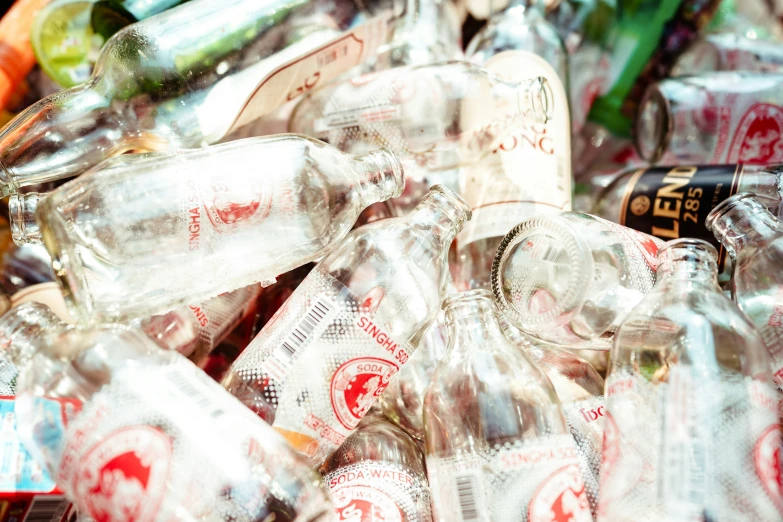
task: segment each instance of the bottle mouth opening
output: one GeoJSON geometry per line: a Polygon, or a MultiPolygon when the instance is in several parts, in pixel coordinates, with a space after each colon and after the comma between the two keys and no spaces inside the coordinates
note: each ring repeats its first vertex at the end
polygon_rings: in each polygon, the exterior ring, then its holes
{"type": "Polygon", "coordinates": [[[538,77],[527,82],[520,82],[520,86],[528,82],[528,88],[519,93],[517,98],[518,110],[522,113],[527,112],[528,98],[533,109],[533,118],[536,123],[545,123],[552,119],[552,113],[554,106],[554,95],[551,84],[543,77],[538,77]]]}
{"type": "Polygon", "coordinates": [[[28,194],[14,194],[8,199],[8,204],[12,237],[14,243],[18,245],[31,244],[40,244],[42,241],[40,230],[35,215],[40,195],[36,193],[30,193],[28,194]]]}
{"type": "Polygon", "coordinates": [[[593,269],[592,253],[574,229],[567,224],[551,218],[542,217],[530,219],[516,226],[503,238],[493,262],[491,273],[491,287],[498,307],[514,326],[525,332],[538,332],[562,326],[577,312],[586,298],[593,269]]]}
{"type": "Polygon", "coordinates": [[[465,223],[472,218],[472,211],[466,201],[454,191],[442,185],[438,184],[432,186],[429,192],[424,196],[419,205],[425,203],[436,206],[448,215],[456,225],[456,231],[461,230],[465,223]]]}
{"type": "Polygon", "coordinates": [[[490,303],[494,303],[493,298],[493,294],[489,290],[483,289],[475,289],[472,290],[456,293],[450,295],[442,302],[442,308],[444,311],[464,303],[474,301],[485,301],[490,303]]]}
{"type": "Polygon", "coordinates": [[[713,245],[704,240],[692,238],[682,238],[667,242],[658,252],[658,270],[665,272],[674,264],[678,264],[683,263],[697,265],[707,265],[717,270],[718,251],[713,245]]]}
{"type": "Polygon", "coordinates": [[[672,133],[671,108],[668,100],[662,93],[658,85],[653,85],[647,89],[638,108],[637,117],[637,123],[633,128],[633,136],[635,148],[641,158],[651,163],[657,162],[662,156],[667,147],[672,133]]]}
{"type": "Polygon", "coordinates": [[[749,212],[753,214],[761,213],[769,211],[766,206],[759,202],[757,196],[752,193],[738,193],[726,199],[716,206],[708,215],[705,220],[705,226],[707,230],[717,234],[716,226],[718,222],[728,218],[727,216],[739,207],[743,207],[743,213],[749,212]]]}

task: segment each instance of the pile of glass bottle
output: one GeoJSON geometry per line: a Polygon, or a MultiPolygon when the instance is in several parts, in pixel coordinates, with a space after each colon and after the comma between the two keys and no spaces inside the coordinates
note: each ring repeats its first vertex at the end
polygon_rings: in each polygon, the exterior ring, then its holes
{"type": "Polygon", "coordinates": [[[320,521],[385,522],[782,521],[780,391],[783,387],[783,180],[783,74],[783,19],[765,2],[670,0],[658,2],[487,0],[289,0],[17,0],[0,21],[0,101],[10,120],[0,131],[0,194],[4,197],[0,273],[0,522],[21,522],[320,521]]]}

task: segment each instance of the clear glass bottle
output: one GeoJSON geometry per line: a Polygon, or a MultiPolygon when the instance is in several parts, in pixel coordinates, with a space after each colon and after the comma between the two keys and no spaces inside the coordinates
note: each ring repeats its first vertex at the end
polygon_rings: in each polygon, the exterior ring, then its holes
{"type": "Polygon", "coordinates": [[[397,376],[380,396],[378,401],[385,415],[404,430],[409,435],[419,441],[424,442],[423,410],[425,394],[437,365],[446,353],[447,337],[445,319],[441,313],[436,321],[428,330],[408,363],[402,368],[397,376]]]}
{"type": "Polygon", "coordinates": [[[588,214],[565,212],[559,215],[532,218],[518,225],[507,234],[499,248],[492,269],[492,288],[499,307],[513,324],[531,336],[573,348],[609,349],[615,331],[629,311],[649,292],[655,282],[657,250],[663,243],[658,239],[588,214]]]}
{"type": "Polygon", "coordinates": [[[672,77],[686,76],[717,71],[783,72],[783,45],[776,41],[759,39],[752,39],[742,35],[730,32],[705,35],[691,46],[684,54],[680,56],[672,71],[672,77]]]}
{"type": "Polygon", "coordinates": [[[295,108],[289,123],[289,130],[323,139],[344,152],[361,153],[381,146],[387,147],[403,158],[411,158],[418,164],[434,170],[446,170],[474,162],[498,146],[506,134],[526,121],[546,122],[554,104],[547,82],[540,78],[514,83],[505,83],[478,66],[464,62],[448,62],[442,64],[392,69],[334,83],[307,96],[295,108]]]}
{"type": "Polygon", "coordinates": [[[107,40],[124,27],[156,15],[185,2],[189,0],[98,0],[92,5],[90,16],[90,23],[94,32],[107,40]]]}
{"type": "Polygon", "coordinates": [[[173,350],[187,357],[197,365],[203,362],[209,354],[246,316],[249,312],[255,310],[256,300],[262,291],[260,285],[255,284],[217,296],[199,305],[184,306],[162,315],[156,315],[140,321],[138,327],[162,348],[173,350]]]}
{"type": "Polygon", "coordinates": [[[709,214],[706,224],[735,262],[735,267],[731,287],[733,297],[739,307],[757,328],[769,355],[772,375],[779,389],[783,390],[783,281],[778,270],[783,254],[783,224],[752,194],[742,193],[733,196],[719,205],[709,214]]]}
{"type": "Polygon", "coordinates": [[[380,414],[371,411],[363,419],[358,428],[320,468],[327,486],[339,520],[349,522],[432,522],[431,503],[423,456],[415,441],[402,430],[387,420],[380,414]]]}
{"type": "Polygon", "coordinates": [[[501,316],[499,322],[503,332],[509,340],[526,354],[547,376],[551,382],[562,407],[567,426],[577,445],[579,462],[586,488],[586,492],[592,515],[596,514],[599,492],[599,473],[603,442],[604,380],[590,363],[578,356],[550,343],[526,335],[501,316]]]}
{"type": "MultiPolygon", "coordinates": [[[[765,203],[777,211],[783,198],[783,168],[779,166],[759,166],[740,164],[725,165],[689,165],[661,166],[630,169],[619,174],[598,196],[593,213],[606,219],[654,236],[665,241],[682,237],[691,237],[706,240],[720,249],[720,244],[705,226],[706,217],[713,208],[737,192],[752,192],[762,197],[765,203]]],[[[725,252],[721,249],[719,253],[719,269],[724,272],[725,252]]]]}
{"type": "Polygon", "coordinates": [[[36,458],[41,461],[78,510],[97,520],[121,520],[130,513],[140,521],[192,521],[271,520],[306,522],[334,520],[331,504],[317,476],[281,437],[177,352],[161,350],[140,331],[119,326],[101,326],[87,329],[63,324],[44,305],[27,303],[0,317],[0,339],[19,369],[16,403],[17,425],[21,440],[36,458]]]}
{"type": "Polygon", "coordinates": [[[537,0],[512,0],[507,9],[494,13],[488,23],[471,41],[466,51],[468,58],[507,82],[517,82],[533,76],[545,78],[553,98],[553,105],[548,122],[524,122],[505,137],[491,154],[475,164],[460,170],[460,192],[471,206],[473,218],[456,239],[459,262],[456,285],[459,289],[490,288],[490,274],[493,257],[502,238],[514,225],[532,216],[571,210],[572,177],[571,172],[571,125],[567,92],[567,54],[556,28],[545,19],[542,4],[537,0]]]}
{"type": "Polygon", "coordinates": [[[33,105],[0,131],[0,195],[9,195],[21,186],[74,176],[112,156],[131,150],[174,151],[218,142],[224,136],[316,86],[320,86],[373,55],[389,34],[388,26],[405,8],[399,0],[372,0],[368,2],[321,0],[223,0],[194,0],[118,32],[102,49],[90,81],[46,98],[33,105]]]}
{"type": "Polygon", "coordinates": [[[783,134],[783,74],[743,72],[716,72],[693,76],[665,80],[650,86],[645,93],[640,105],[634,135],[636,149],[641,157],[651,163],[666,164],[712,164],[745,163],[759,165],[768,165],[783,161],[783,146],[780,138],[783,134]]]}
{"type": "Polygon", "coordinates": [[[660,251],[658,277],[655,287],[628,316],[616,335],[606,387],[605,428],[598,521],[633,520],[641,522],[707,520],[719,522],[745,520],[771,522],[780,520],[783,507],[781,495],[780,440],[776,398],[769,369],[769,361],[758,333],[730,299],[723,295],[717,283],[717,250],[710,244],[693,238],[669,241],[660,251]]]}
{"type": "Polygon", "coordinates": [[[382,220],[355,230],[317,265],[282,308],[237,360],[223,382],[227,389],[276,428],[314,465],[320,464],[336,450],[355,429],[361,419],[409,358],[435,319],[445,292],[449,274],[447,256],[452,239],[470,216],[470,209],[458,195],[436,185],[407,217],[382,220]]]}
{"type": "Polygon", "coordinates": [[[584,522],[592,520],[573,437],[568,432],[560,405],[551,382],[531,360],[505,337],[498,322],[496,308],[488,291],[479,289],[450,296],[443,305],[449,330],[448,355],[437,367],[425,398],[424,420],[426,437],[426,462],[433,500],[434,519],[440,522],[531,522],[551,519],[553,513],[565,520],[584,522]]]}
{"type": "Polygon", "coordinates": [[[362,210],[372,203],[400,195],[405,183],[399,160],[385,149],[358,157],[344,154],[321,142],[304,136],[280,135],[239,141],[170,155],[146,155],[112,162],[61,187],[39,201],[29,194],[16,198],[22,208],[16,211],[21,236],[43,238],[70,307],[83,321],[144,317],[183,305],[197,303],[255,282],[267,280],[324,255],[346,235],[362,210]],[[262,165],[274,165],[272,172],[264,172],[262,165]]]}

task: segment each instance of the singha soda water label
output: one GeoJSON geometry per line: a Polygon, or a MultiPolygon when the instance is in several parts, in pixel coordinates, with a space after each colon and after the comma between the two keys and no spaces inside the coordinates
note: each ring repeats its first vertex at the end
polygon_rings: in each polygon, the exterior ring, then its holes
{"type": "Polygon", "coordinates": [[[427,456],[427,468],[433,500],[435,518],[440,521],[469,522],[592,522],[589,503],[579,464],[573,438],[569,435],[558,435],[521,442],[499,444],[480,453],[463,454],[445,458],[433,456],[427,456]]]}
{"type": "Polygon", "coordinates": [[[607,382],[607,407],[605,413],[605,433],[600,487],[599,520],[671,521],[712,520],[751,520],[761,522],[779,521],[783,515],[783,492],[781,488],[780,437],[777,413],[777,399],[771,386],[761,381],[739,375],[717,378],[696,368],[670,365],[665,379],[651,381],[625,373],[614,373],[607,382]]]}
{"type": "Polygon", "coordinates": [[[265,402],[275,410],[273,424],[298,450],[308,456],[313,462],[322,460],[334,451],[349,436],[413,351],[406,339],[397,337],[390,320],[378,312],[385,291],[377,287],[361,298],[334,278],[316,267],[234,364],[232,369],[244,382],[259,386],[265,402]]]}
{"type": "Polygon", "coordinates": [[[353,522],[372,521],[395,522],[428,522],[432,520],[429,490],[425,477],[393,463],[381,461],[365,460],[339,469],[326,475],[324,481],[329,489],[331,498],[339,521],[353,522]]]}
{"type": "Polygon", "coordinates": [[[563,412],[569,429],[576,443],[579,463],[585,485],[591,512],[595,514],[597,509],[599,494],[599,474],[603,442],[604,428],[603,430],[605,409],[603,395],[568,404],[563,404],[563,412]]]}
{"type": "MultiPolygon", "coordinates": [[[[571,210],[572,177],[571,172],[571,134],[567,95],[556,71],[541,57],[526,51],[505,51],[494,56],[484,64],[484,68],[496,74],[505,81],[518,82],[540,76],[546,78],[552,94],[551,120],[546,123],[534,123],[523,121],[502,139],[490,155],[472,167],[460,169],[460,192],[471,207],[473,216],[457,237],[458,245],[465,245],[483,239],[503,236],[515,225],[532,216],[571,210]]],[[[477,103],[466,107],[480,113],[487,109],[477,103]]]]}
{"type": "Polygon", "coordinates": [[[719,266],[722,271],[726,255],[725,250],[713,234],[706,229],[704,224],[708,213],[720,203],[737,192],[743,173],[743,164],[729,165],[659,167],[643,168],[634,173],[626,186],[620,214],[620,224],[659,238],[665,241],[686,237],[698,238],[709,242],[719,250],[719,266]]]}
{"type": "Polygon", "coordinates": [[[50,421],[59,417],[41,409],[62,405],[51,399],[23,396],[18,399],[19,416],[35,420],[36,444],[56,466],[56,482],[75,502],[78,510],[101,522],[125,521],[130,512],[136,522],[147,522],[180,519],[185,512],[193,519],[201,519],[250,522],[273,516],[270,500],[286,498],[287,508],[296,511],[300,485],[290,477],[293,464],[305,469],[303,464],[292,463],[293,455],[285,449],[285,443],[249,411],[231,398],[220,386],[182,358],[169,365],[145,364],[143,360],[115,371],[111,381],[94,394],[78,414],[62,414],[68,420],[53,426],[50,421]],[[285,477],[282,481],[275,480],[278,473],[285,477]]]}

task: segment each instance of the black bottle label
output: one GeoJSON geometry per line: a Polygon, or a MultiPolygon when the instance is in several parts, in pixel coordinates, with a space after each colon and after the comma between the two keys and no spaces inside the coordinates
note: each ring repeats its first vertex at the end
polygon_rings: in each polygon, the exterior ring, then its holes
{"type": "Polygon", "coordinates": [[[625,190],[620,217],[621,224],[667,241],[684,237],[698,238],[708,241],[719,250],[718,269],[723,270],[726,253],[722,246],[705,226],[706,217],[718,204],[737,192],[743,171],[743,164],[731,165],[658,167],[641,169],[633,174],[625,190]]]}

